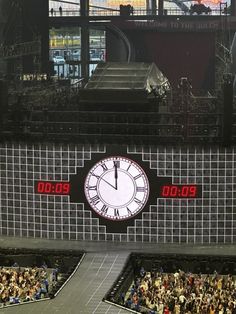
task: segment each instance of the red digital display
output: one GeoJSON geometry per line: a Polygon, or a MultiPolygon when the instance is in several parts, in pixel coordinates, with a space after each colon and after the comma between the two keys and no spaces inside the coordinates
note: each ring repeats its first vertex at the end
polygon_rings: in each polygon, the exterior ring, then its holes
{"type": "Polygon", "coordinates": [[[35,192],[38,194],[60,195],[69,195],[70,193],[70,183],[68,182],[64,182],[46,181],[37,181],[36,184],[35,188],[35,192]]]}
{"type": "MultiPolygon", "coordinates": [[[[193,199],[196,198],[201,197],[201,186],[195,184],[191,185],[177,185],[165,182],[161,182],[163,183],[157,186],[157,193],[160,198],[189,198],[193,199]]],[[[71,182],[47,181],[37,181],[35,185],[35,194],[60,195],[70,195],[71,189],[71,182]]]]}
{"type": "Polygon", "coordinates": [[[197,185],[163,185],[161,188],[160,193],[160,197],[167,198],[194,198],[198,197],[199,194],[198,187],[197,185]]]}

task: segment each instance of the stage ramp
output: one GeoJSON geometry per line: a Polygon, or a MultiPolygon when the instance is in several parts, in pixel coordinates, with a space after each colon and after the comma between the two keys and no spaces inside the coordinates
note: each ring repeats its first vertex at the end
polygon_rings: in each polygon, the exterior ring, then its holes
{"type": "Polygon", "coordinates": [[[107,104],[105,103],[114,104],[121,103],[130,104],[142,104],[153,103],[154,100],[157,100],[165,96],[170,89],[169,81],[154,63],[143,63],[133,62],[129,63],[110,62],[106,63],[99,63],[93,74],[83,90],[81,92],[81,103],[100,104],[107,104]]]}

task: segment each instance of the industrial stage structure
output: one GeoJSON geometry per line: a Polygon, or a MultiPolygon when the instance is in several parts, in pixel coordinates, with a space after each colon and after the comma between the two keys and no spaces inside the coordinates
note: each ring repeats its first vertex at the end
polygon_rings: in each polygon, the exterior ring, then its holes
{"type": "Polygon", "coordinates": [[[229,6],[221,3],[216,11],[196,11],[192,6],[187,10],[185,6],[175,12],[165,9],[162,2],[152,1],[152,6],[143,11],[127,5],[114,9],[103,7],[89,6],[89,1],[80,1],[79,10],[51,11],[47,1],[0,1],[7,14],[2,17],[1,74],[1,101],[0,188],[1,216],[0,231],[2,235],[56,239],[132,242],[175,243],[236,243],[235,193],[236,163],[235,158],[236,128],[234,92],[235,60],[235,15],[234,0],[229,6]]]}

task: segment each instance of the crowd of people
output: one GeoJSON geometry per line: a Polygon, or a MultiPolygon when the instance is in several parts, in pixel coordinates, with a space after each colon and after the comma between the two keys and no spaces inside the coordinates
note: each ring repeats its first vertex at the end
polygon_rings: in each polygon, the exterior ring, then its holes
{"type": "Polygon", "coordinates": [[[50,279],[51,273],[44,267],[23,268],[21,267],[0,267],[0,302],[3,306],[11,304],[18,304],[22,302],[33,301],[48,297],[49,291],[50,279]]]}
{"type": "Polygon", "coordinates": [[[236,314],[236,277],[229,275],[220,275],[215,271],[213,275],[205,274],[197,274],[189,273],[179,270],[174,273],[164,273],[163,271],[153,272],[148,272],[141,268],[140,275],[136,277],[130,290],[123,298],[122,302],[127,307],[142,313],[157,314],[192,314],[196,313],[203,314],[236,314]]]}

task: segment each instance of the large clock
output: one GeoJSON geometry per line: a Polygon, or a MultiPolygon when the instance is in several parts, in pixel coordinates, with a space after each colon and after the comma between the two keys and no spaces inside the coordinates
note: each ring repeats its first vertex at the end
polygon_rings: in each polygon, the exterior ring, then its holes
{"type": "Polygon", "coordinates": [[[85,179],[84,190],[87,200],[93,210],[99,215],[107,219],[119,221],[125,220],[136,216],[144,207],[148,199],[150,190],[148,179],[143,169],[134,161],[125,157],[117,156],[112,156],[101,160],[94,164],[94,165],[89,171],[85,179]]]}

